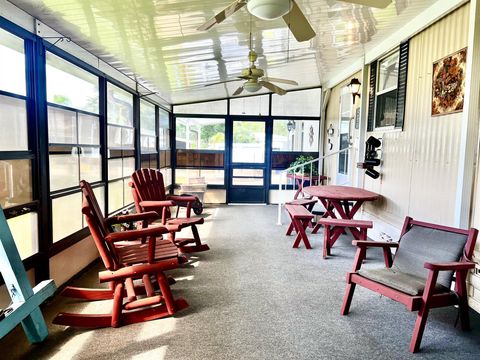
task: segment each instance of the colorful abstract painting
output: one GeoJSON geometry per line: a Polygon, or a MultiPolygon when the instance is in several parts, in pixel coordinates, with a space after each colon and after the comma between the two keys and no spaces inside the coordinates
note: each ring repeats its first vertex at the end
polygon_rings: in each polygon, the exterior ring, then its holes
{"type": "Polygon", "coordinates": [[[465,48],[457,52],[444,58],[439,60],[433,64],[432,97],[432,116],[449,114],[450,113],[463,111],[465,80],[467,49],[465,48]]]}

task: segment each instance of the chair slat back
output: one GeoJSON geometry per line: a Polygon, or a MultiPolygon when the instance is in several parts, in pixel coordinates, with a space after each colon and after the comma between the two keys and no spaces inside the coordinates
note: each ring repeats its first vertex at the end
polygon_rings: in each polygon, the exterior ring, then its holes
{"type": "MultiPolygon", "coordinates": [[[[423,267],[425,262],[438,263],[459,261],[459,259],[467,260],[472,254],[477,235],[476,229],[466,230],[442,226],[434,224],[415,221],[408,217],[401,237],[399,249],[396,252],[392,268],[402,272],[412,274],[420,277],[426,279],[429,271],[423,267]]],[[[441,271],[436,282],[450,289],[453,276],[453,272],[441,271]]]]}
{"type": "MultiPolygon", "coordinates": [[[[143,168],[134,172],[131,177],[133,185],[132,188],[136,209],[139,212],[143,211],[139,205],[139,202],[144,201],[162,201],[166,200],[165,186],[162,173],[159,170],[143,168]]],[[[171,216],[169,209],[167,207],[166,214],[167,218],[171,216]]],[[[161,215],[161,210],[159,214],[161,215]]]]}
{"type": "Polygon", "coordinates": [[[86,218],[87,224],[105,266],[109,270],[116,270],[119,266],[117,257],[113,248],[104,238],[110,233],[109,227],[106,222],[106,220],[99,206],[92,188],[90,184],[87,181],[83,180],[79,182],[83,195],[82,211],[86,218]]]}
{"type": "Polygon", "coordinates": [[[140,201],[161,201],[166,199],[165,188],[164,184],[163,177],[160,171],[153,169],[147,169],[143,168],[135,171],[132,175],[132,180],[139,197],[140,201]]]}

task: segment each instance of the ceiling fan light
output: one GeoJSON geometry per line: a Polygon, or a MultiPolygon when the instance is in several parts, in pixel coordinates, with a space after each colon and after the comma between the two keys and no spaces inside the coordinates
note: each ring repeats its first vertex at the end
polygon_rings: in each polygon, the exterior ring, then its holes
{"type": "Polygon", "coordinates": [[[243,86],[246,91],[248,92],[252,92],[252,93],[257,91],[261,89],[262,87],[263,86],[256,82],[246,82],[243,86]]]}
{"type": "Polygon", "coordinates": [[[288,0],[249,0],[247,4],[247,8],[250,13],[255,16],[261,19],[266,20],[271,20],[279,18],[285,14],[289,13],[293,6],[292,1],[288,0]]]}

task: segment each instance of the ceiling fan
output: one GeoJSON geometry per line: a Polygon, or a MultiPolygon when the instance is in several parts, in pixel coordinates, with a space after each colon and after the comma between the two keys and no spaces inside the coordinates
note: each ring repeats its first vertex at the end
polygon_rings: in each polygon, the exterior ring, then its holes
{"type": "Polygon", "coordinates": [[[250,63],[249,68],[243,69],[241,75],[237,76],[238,79],[235,79],[218,82],[205,85],[206,86],[210,86],[218,84],[242,80],[246,80],[246,82],[239,87],[233,94],[233,96],[239,95],[241,93],[245,90],[249,92],[255,92],[264,87],[273,92],[279,95],[285,95],[286,91],[271,82],[283,83],[293,85],[298,85],[297,82],[292,80],[264,77],[264,72],[262,69],[255,67],[255,61],[257,60],[257,56],[256,52],[250,49],[248,56],[250,63]]]}
{"type": "MultiPolygon", "coordinates": [[[[246,5],[249,13],[263,20],[273,20],[282,17],[292,33],[298,42],[308,41],[316,35],[313,29],[295,1],[296,0],[235,0],[234,2],[196,29],[202,31],[208,30],[216,24],[220,23],[242,8],[246,5]]],[[[393,0],[341,0],[344,2],[379,8],[384,8],[390,4],[393,0]]]]}

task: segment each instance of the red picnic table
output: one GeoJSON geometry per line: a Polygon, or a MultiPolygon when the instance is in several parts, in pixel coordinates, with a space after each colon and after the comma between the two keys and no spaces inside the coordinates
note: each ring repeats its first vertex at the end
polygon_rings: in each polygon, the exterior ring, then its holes
{"type": "MultiPolygon", "coordinates": [[[[373,201],[379,198],[379,194],[359,188],[346,186],[330,185],[322,186],[310,186],[303,188],[303,191],[310,196],[318,198],[325,208],[325,213],[324,217],[329,217],[337,219],[337,215],[342,219],[352,220],[355,215],[365,201],[373,201]]],[[[336,226],[332,230],[330,236],[330,245],[333,245],[338,238],[344,231],[345,227],[348,227],[356,240],[362,237],[361,229],[355,226],[336,226]]],[[[311,233],[316,233],[320,225],[318,224],[311,233]]]]}
{"type": "Polygon", "coordinates": [[[303,185],[304,185],[306,181],[311,181],[311,185],[316,185],[323,184],[324,181],[328,179],[328,177],[323,175],[315,175],[311,176],[308,174],[298,174],[288,173],[286,178],[294,179],[296,183],[297,187],[297,190],[294,196],[294,200],[295,198],[296,200],[301,193],[303,194],[303,185]]]}

